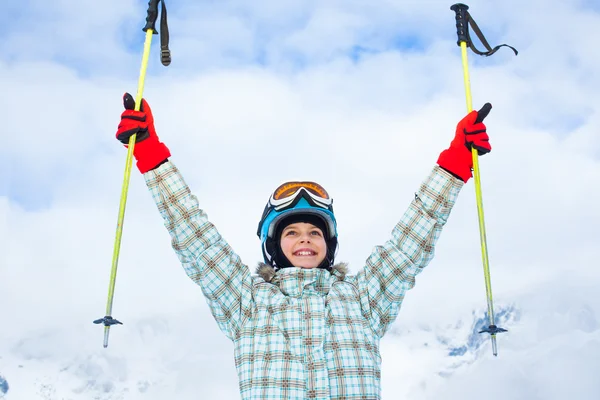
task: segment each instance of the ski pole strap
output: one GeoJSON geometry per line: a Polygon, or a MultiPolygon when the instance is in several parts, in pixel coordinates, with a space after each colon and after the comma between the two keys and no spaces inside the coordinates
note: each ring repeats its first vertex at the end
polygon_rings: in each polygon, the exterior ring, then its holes
{"type": "Polygon", "coordinates": [[[467,45],[476,54],[484,56],[490,56],[496,52],[500,47],[507,47],[513,50],[516,56],[519,52],[513,47],[506,44],[497,45],[493,48],[491,47],[480,29],[468,11],[469,8],[466,4],[458,3],[450,7],[456,14],[456,23],[458,39],[457,43],[460,47],[460,43],[464,41],[467,45]],[[487,51],[481,51],[476,48],[475,47],[471,39],[469,32],[469,26],[472,28],[480,41],[485,47],[487,51]]]}
{"type": "Polygon", "coordinates": [[[165,0],[149,0],[148,9],[145,27],[142,30],[146,32],[148,29],[152,29],[154,34],[160,33],[156,30],[155,26],[158,15],[158,3],[161,2],[161,19],[160,24],[161,30],[160,34],[161,50],[161,62],[164,66],[168,66],[171,62],[171,56],[169,48],[169,35],[167,19],[167,12],[165,2],[165,0]]]}

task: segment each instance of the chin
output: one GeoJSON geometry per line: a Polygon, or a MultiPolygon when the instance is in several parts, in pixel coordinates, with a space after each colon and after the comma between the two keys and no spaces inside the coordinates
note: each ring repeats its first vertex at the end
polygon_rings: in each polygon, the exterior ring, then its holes
{"type": "Polygon", "coordinates": [[[304,260],[300,260],[300,261],[296,263],[292,262],[292,264],[296,267],[306,269],[310,269],[317,268],[322,261],[316,262],[317,261],[304,260]]]}
{"type": "Polygon", "coordinates": [[[296,257],[289,255],[288,254],[288,259],[294,267],[305,269],[312,269],[316,268],[323,262],[324,258],[323,259],[317,258],[305,259],[296,257]]]}
{"type": "Polygon", "coordinates": [[[313,269],[319,267],[316,265],[300,265],[296,267],[299,267],[297,268],[309,269],[313,269]]]}

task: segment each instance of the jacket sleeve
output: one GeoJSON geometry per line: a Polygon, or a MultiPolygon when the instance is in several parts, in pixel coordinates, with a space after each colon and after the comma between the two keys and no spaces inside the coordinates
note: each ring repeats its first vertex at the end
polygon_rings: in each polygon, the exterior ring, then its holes
{"type": "Polygon", "coordinates": [[[431,174],[427,177],[399,222],[392,231],[392,238],[383,245],[375,247],[364,268],[353,278],[359,291],[363,315],[369,319],[372,328],[379,337],[383,336],[397,316],[406,292],[414,286],[416,277],[428,264],[434,256],[434,247],[459,193],[464,183],[436,165],[431,174]]]}
{"type": "Polygon", "coordinates": [[[197,198],[192,193],[175,165],[169,161],[157,168],[144,174],[144,178],[172,239],[172,246],[189,278],[201,287],[219,328],[233,341],[240,329],[251,314],[253,307],[252,280],[248,267],[242,263],[239,257],[222,237],[212,223],[208,221],[207,216],[199,207],[197,198]]]}

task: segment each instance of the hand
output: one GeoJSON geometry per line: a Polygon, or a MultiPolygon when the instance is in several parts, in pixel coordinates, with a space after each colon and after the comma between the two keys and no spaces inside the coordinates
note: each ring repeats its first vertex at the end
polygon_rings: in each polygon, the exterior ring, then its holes
{"type": "Polygon", "coordinates": [[[485,103],[483,107],[478,111],[472,111],[458,123],[455,136],[448,149],[444,150],[440,155],[437,161],[438,165],[455,176],[461,179],[466,183],[472,176],[471,168],[473,167],[472,148],[476,149],[479,155],[485,155],[491,151],[491,146],[489,142],[489,137],[486,131],[486,127],[482,122],[489,113],[492,107],[491,103],[485,103]]]}
{"type": "Polygon", "coordinates": [[[121,120],[115,137],[127,147],[131,135],[136,135],[136,143],[133,150],[133,154],[137,161],[136,165],[142,173],[148,172],[161,164],[171,156],[170,152],[166,145],[159,141],[154,125],[154,121],[151,108],[144,98],[139,111],[134,111],[135,106],[135,102],[133,98],[129,93],[125,93],[123,97],[123,102],[125,110],[121,115],[121,120]]]}

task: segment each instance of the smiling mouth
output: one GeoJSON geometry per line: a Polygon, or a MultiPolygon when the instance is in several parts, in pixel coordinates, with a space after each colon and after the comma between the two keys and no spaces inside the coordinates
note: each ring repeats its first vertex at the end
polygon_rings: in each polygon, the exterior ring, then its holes
{"type": "Polygon", "coordinates": [[[298,256],[302,257],[309,256],[316,256],[316,253],[312,251],[306,251],[302,250],[304,251],[298,251],[293,253],[294,256],[298,256]]]}

